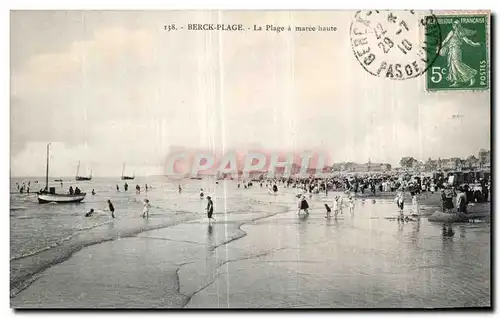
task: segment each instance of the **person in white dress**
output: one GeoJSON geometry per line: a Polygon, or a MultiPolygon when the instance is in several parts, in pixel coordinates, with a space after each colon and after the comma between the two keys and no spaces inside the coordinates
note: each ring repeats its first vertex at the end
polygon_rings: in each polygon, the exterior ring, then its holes
{"type": "Polygon", "coordinates": [[[149,218],[149,213],[151,206],[148,199],[144,199],[143,215],[141,216],[144,218],[149,218]]]}
{"type": "Polygon", "coordinates": [[[348,200],[349,211],[351,215],[354,214],[354,207],[355,205],[354,198],[350,193],[348,200]]]}
{"type": "Polygon", "coordinates": [[[417,195],[414,195],[412,198],[412,204],[413,214],[419,216],[420,216],[419,201],[418,203],[417,195]]]}
{"type": "Polygon", "coordinates": [[[399,190],[395,199],[395,201],[397,205],[400,210],[400,214],[398,218],[398,222],[401,218],[402,220],[404,217],[403,208],[404,210],[404,194],[402,190],[399,190]]]}
{"type": "Polygon", "coordinates": [[[345,205],[348,205],[348,202],[349,200],[345,193],[339,197],[338,206],[338,207],[340,214],[343,214],[343,209],[345,205]]]}
{"type": "Polygon", "coordinates": [[[337,216],[339,211],[339,196],[336,196],[333,201],[332,207],[334,214],[334,216],[337,216]]]}

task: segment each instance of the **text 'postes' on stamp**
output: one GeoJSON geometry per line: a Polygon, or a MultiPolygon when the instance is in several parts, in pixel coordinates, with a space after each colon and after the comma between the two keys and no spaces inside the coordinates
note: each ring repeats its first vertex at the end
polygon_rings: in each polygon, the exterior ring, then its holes
{"type": "Polygon", "coordinates": [[[489,70],[488,37],[489,15],[439,15],[436,22],[440,25],[441,34],[443,41],[437,57],[426,76],[427,89],[435,91],[446,90],[481,90],[488,89],[489,85],[489,70]]]}

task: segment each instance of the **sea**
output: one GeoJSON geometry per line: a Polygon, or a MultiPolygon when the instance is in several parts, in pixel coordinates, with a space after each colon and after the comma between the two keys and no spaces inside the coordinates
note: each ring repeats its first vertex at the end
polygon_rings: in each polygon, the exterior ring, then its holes
{"type": "MultiPolygon", "coordinates": [[[[238,187],[236,181],[228,180],[217,182],[213,179],[173,181],[165,177],[138,177],[128,181],[128,191],[123,190],[125,181],[114,178],[94,178],[90,181],[75,181],[68,178],[61,183],[50,180],[50,186],[63,193],[68,191],[69,186],[78,187],[87,194],[85,200],[78,204],[39,204],[35,193],[46,184],[44,178],[12,178],[10,202],[10,294],[15,306],[22,308],[24,304],[40,307],[50,304],[50,299],[40,300],[50,276],[52,280],[74,279],[74,272],[66,272],[64,264],[78,266],[93,250],[99,256],[106,243],[140,246],[138,242],[127,244],[125,239],[145,238],[169,229],[168,239],[188,240],[205,234],[206,218],[206,200],[200,199],[200,191],[214,199],[217,223],[226,221],[225,232],[210,250],[223,246],[245,251],[258,250],[261,244],[281,244],[275,250],[279,252],[285,242],[277,242],[272,236],[287,233],[289,243],[303,236],[316,239],[320,234],[322,243],[298,242],[282,258],[294,258],[297,249],[314,259],[323,257],[329,262],[310,269],[317,274],[324,271],[324,277],[306,288],[311,295],[325,291],[324,283],[337,264],[348,262],[362,266],[363,271],[348,274],[355,277],[356,286],[341,307],[366,307],[366,284],[375,280],[382,286],[394,283],[394,278],[386,272],[399,273],[407,268],[412,268],[403,276],[415,282],[414,299],[428,299],[446,290],[447,296],[436,302],[429,302],[436,307],[449,305],[446,297],[458,299],[458,306],[488,306],[490,302],[490,247],[491,231],[489,222],[466,223],[450,226],[428,222],[425,217],[417,222],[409,222],[404,229],[396,223],[397,210],[392,200],[356,200],[355,218],[344,215],[338,223],[332,224],[324,218],[324,203],[331,205],[332,198],[341,193],[318,194],[309,199],[311,216],[307,219],[297,219],[297,194],[301,190],[281,187],[277,196],[270,195],[266,188],[255,184],[250,188],[238,187]],[[421,276],[422,269],[437,263],[442,277],[421,276]],[[142,217],[144,198],[149,199],[151,206],[150,217],[146,222],[142,217]],[[17,192],[17,185],[30,184],[30,194],[17,192]],[[108,208],[107,200],[111,200],[116,210],[114,220],[108,208]],[[384,264],[377,263],[376,258],[383,254],[391,256],[384,259],[384,264]],[[96,213],[90,218],[84,215],[92,208],[96,213]],[[326,243],[331,255],[322,256],[326,243]],[[338,235],[330,242],[331,231],[338,235]],[[231,231],[227,230],[227,224],[235,225],[231,231]],[[136,184],[141,187],[140,193],[135,191],[136,184]],[[274,234],[269,232],[270,227],[276,228],[274,234]],[[181,184],[182,194],[177,190],[181,184]],[[386,235],[382,241],[379,235],[386,235]]],[[[184,254],[170,270],[177,275],[176,296],[185,299],[174,303],[174,307],[211,307],[210,288],[199,288],[181,293],[183,279],[179,272],[184,254]]],[[[246,286],[251,291],[239,304],[244,307],[258,307],[281,293],[291,298],[283,288],[265,299],[259,299],[259,287],[246,286]]],[[[130,300],[124,303],[104,296],[87,300],[83,307],[94,307],[97,301],[103,307],[130,307],[130,300]]],[[[168,297],[163,291],[155,296],[144,296],[142,304],[148,304],[152,299],[168,297]]],[[[79,297],[68,297],[65,307],[82,307],[82,303],[72,303],[79,297]]],[[[248,279],[254,283],[259,280],[255,277],[242,276],[236,280],[241,284],[248,279]]],[[[223,303],[218,299],[216,307],[234,307],[239,302],[223,303]]],[[[286,300],[278,299],[268,305],[287,306],[286,300]]],[[[212,271],[204,265],[193,269],[201,277],[200,271],[212,271]]],[[[431,213],[434,208],[422,206],[425,215],[431,213]]],[[[255,266],[249,268],[255,276],[259,272],[255,266]]],[[[320,307],[335,304],[328,299],[320,307]]],[[[140,302],[142,296],[134,294],[134,300],[140,302]]],[[[239,262],[241,273],[245,267],[244,262],[239,262]]],[[[315,306],[315,300],[302,306],[315,306]]],[[[271,273],[266,269],[260,279],[271,273]]],[[[411,214],[411,204],[404,212],[411,214]]],[[[178,254],[187,253],[184,246],[178,254]]],[[[426,306],[425,301],[414,306],[426,306]]],[[[303,302],[308,297],[299,295],[303,302]]],[[[385,301],[390,298],[388,289],[385,301]]]]}

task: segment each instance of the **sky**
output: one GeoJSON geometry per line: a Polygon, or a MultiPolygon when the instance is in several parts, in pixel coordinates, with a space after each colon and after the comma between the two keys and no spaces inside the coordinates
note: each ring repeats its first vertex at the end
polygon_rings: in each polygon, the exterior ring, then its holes
{"type": "Polygon", "coordinates": [[[423,76],[412,79],[397,81],[376,77],[366,72],[355,58],[350,43],[349,30],[354,14],[350,11],[257,11],[253,12],[187,11],[11,11],[11,176],[44,176],[46,143],[51,142],[51,176],[74,176],[79,160],[81,175],[92,170],[94,176],[119,176],[126,161],[126,174],[146,175],[163,174],[166,159],[172,148],[207,149],[223,152],[229,149],[268,149],[284,151],[319,149],[327,153],[332,161],[386,162],[397,166],[402,156],[411,156],[424,161],[429,157],[464,157],[490,147],[490,92],[426,92],[423,76]],[[189,23],[240,23],[253,29],[253,24],[337,26],[336,32],[252,32],[164,31],[164,25],[185,26],[189,23]]]}

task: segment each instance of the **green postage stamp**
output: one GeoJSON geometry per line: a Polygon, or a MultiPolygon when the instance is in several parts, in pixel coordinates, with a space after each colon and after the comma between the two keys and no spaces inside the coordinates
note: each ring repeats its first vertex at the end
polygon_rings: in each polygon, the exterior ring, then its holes
{"type": "MultiPolygon", "coordinates": [[[[427,89],[431,91],[460,90],[485,90],[489,88],[489,55],[488,51],[489,41],[489,14],[472,14],[442,15],[437,14],[437,20],[431,22],[437,24],[441,35],[441,42],[434,48],[438,54],[436,58],[427,60],[429,64],[426,76],[427,89]]],[[[429,38],[428,31],[425,38],[429,38]]]]}

